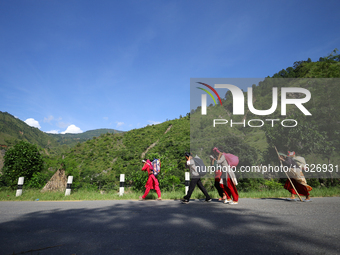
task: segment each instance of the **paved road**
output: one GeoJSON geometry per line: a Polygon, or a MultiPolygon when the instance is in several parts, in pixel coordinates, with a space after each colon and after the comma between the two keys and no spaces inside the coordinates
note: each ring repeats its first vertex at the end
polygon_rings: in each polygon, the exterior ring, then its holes
{"type": "Polygon", "coordinates": [[[333,198],[313,198],[313,202],[308,203],[296,202],[288,202],[281,199],[240,199],[240,205],[226,205],[217,201],[206,203],[198,200],[192,201],[186,205],[174,200],[160,201],[92,201],[68,202],[0,202],[0,254],[78,254],[227,254],[340,254],[340,223],[339,219],[340,205],[340,197],[333,198]]]}

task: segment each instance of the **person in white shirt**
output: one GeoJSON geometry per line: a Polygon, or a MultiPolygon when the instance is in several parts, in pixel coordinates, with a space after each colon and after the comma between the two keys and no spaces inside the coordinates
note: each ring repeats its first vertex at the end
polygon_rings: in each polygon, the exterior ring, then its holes
{"type": "Polygon", "coordinates": [[[212,200],[208,193],[204,187],[201,181],[199,174],[196,170],[196,166],[192,156],[190,153],[186,152],[185,155],[187,162],[187,167],[189,167],[190,171],[191,178],[189,186],[189,189],[186,196],[182,199],[182,203],[188,204],[191,196],[196,186],[196,184],[206,197],[205,201],[207,202],[211,202],[212,200]]]}

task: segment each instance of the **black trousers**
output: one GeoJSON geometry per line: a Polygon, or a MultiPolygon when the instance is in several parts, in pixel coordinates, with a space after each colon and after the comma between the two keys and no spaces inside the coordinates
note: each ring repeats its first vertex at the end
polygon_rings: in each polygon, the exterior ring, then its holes
{"type": "Polygon", "coordinates": [[[220,197],[226,196],[225,195],[225,194],[223,190],[220,185],[220,181],[215,180],[215,184],[214,185],[218,192],[220,197]]]}
{"type": "Polygon", "coordinates": [[[188,192],[186,196],[184,196],[184,199],[189,200],[196,186],[196,184],[203,193],[206,197],[206,200],[212,199],[211,198],[206,190],[203,185],[200,179],[201,178],[192,178],[190,181],[189,188],[188,192]]]}

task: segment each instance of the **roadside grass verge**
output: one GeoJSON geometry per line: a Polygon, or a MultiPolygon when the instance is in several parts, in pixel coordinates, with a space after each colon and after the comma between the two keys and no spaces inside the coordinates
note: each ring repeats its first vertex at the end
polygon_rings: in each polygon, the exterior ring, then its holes
{"type": "MultiPolygon", "coordinates": [[[[124,195],[120,197],[118,191],[104,191],[106,192],[95,191],[79,190],[71,191],[71,196],[65,196],[65,192],[45,192],[43,193],[36,189],[23,189],[22,195],[16,198],[16,190],[6,188],[2,188],[0,191],[0,201],[64,201],[87,200],[138,200],[139,196],[143,196],[143,192],[136,192],[126,188],[124,195]]],[[[291,195],[287,190],[283,189],[273,190],[252,191],[244,192],[240,191],[239,194],[240,198],[281,198],[288,197],[291,195]]],[[[314,188],[310,193],[312,197],[329,197],[340,196],[340,187],[328,187],[314,188]]],[[[184,188],[183,191],[172,191],[162,192],[162,199],[169,199],[171,200],[182,199],[184,195],[184,188]]],[[[196,187],[192,195],[191,199],[203,199],[205,198],[202,192],[196,187]]],[[[157,193],[152,189],[147,197],[147,200],[157,199],[157,193]]],[[[219,197],[216,190],[207,191],[211,197],[215,199],[219,197]]]]}
{"type": "MultiPolygon", "coordinates": [[[[241,198],[285,198],[290,197],[291,194],[286,190],[282,188],[283,189],[273,190],[252,191],[246,192],[239,192],[240,199],[241,198]]],[[[311,191],[310,192],[311,197],[333,197],[340,196],[340,187],[338,186],[336,187],[332,187],[324,188],[326,187],[315,188],[311,191]]]]}

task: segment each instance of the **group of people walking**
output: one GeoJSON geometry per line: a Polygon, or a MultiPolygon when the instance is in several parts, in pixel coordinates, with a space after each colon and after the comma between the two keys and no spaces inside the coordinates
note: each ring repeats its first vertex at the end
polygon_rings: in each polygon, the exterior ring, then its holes
{"type": "MultiPolygon", "coordinates": [[[[211,165],[215,167],[215,187],[220,195],[219,201],[223,200],[225,204],[229,204],[234,205],[238,204],[238,200],[239,196],[236,188],[237,180],[235,174],[231,171],[227,160],[224,153],[220,152],[218,148],[214,147],[212,151],[214,155],[210,155],[211,165]],[[221,171],[221,169],[226,169],[226,171],[221,171]],[[222,167],[218,167],[219,164],[222,167]]],[[[187,160],[187,165],[190,169],[190,173],[192,177],[189,185],[189,189],[186,196],[184,196],[182,203],[188,204],[196,184],[206,197],[205,201],[209,202],[212,200],[201,182],[200,175],[197,173],[196,166],[194,159],[190,153],[184,153],[187,160]]]]}
{"type": "MultiPolygon", "coordinates": [[[[218,169],[215,173],[215,186],[220,196],[219,201],[222,201],[226,204],[231,204],[233,205],[238,204],[238,200],[239,196],[236,188],[237,180],[235,174],[231,171],[221,171],[221,167],[226,167],[223,169],[230,169],[228,162],[225,156],[215,147],[212,151],[213,155],[210,156],[211,161],[211,165],[218,169]]],[[[186,166],[190,171],[191,178],[188,191],[182,200],[182,203],[189,203],[192,194],[196,186],[202,191],[206,198],[205,201],[209,202],[213,200],[212,199],[203,185],[200,177],[201,177],[197,169],[195,161],[191,153],[185,152],[186,166]]],[[[159,187],[159,183],[157,179],[152,170],[153,170],[151,160],[147,159],[142,161],[144,164],[142,170],[148,172],[148,179],[145,186],[146,189],[144,195],[139,197],[140,200],[145,200],[147,196],[151,189],[153,189],[156,191],[158,198],[155,200],[161,200],[161,191],[159,187]]]]}
{"type": "MultiPolygon", "coordinates": [[[[216,146],[212,150],[212,155],[210,155],[211,165],[215,167],[215,181],[214,185],[218,192],[219,196],[219,201],[223,201],[224,204],[237,205],[239,198],[238,192],[236,186],[238,183],[235,174],[230,168],[231,164],[228,155],[233,155],[221,152],[216,146]]],[[[288,156],[282,153],[279,153],[279,158],[284,165],[290,167],[289,176],[283,188],[287,189],[291,193],[291,197],[286,200],[296,200],[294,196],[298,194],[306,197],[305,202],[311,201],[309,192],[313,189],[307,183],[302,171],[306,163],[304,158],[295,156],[295,152],[288,152],[288,156]]],[[[191,153],[185,152],[186,166],[190,171],[191,178],[187,194],[182,198],[182,203],[187,204],[189,203],[191,196],[196,186],[202,191],[206,198],[205,201],[208,202],[213,201],[201,181],[201,176],[197,170],[197,165],[195,162],[196,157],[194,158],[191,153]]],[[[159,187],[159,183],[154,173],[152,163],[148,158],[147,160],[143,160],[144,165],[141,171],[146,171],[148,174],[148,179],[145,186],[146,189],[144,195],[139,197],[140,200],[145,200],[150,190],[153,189],[156,191],[158,198],[155,200],[162,200],[161,195],[161,191],[159,187]]]]}

